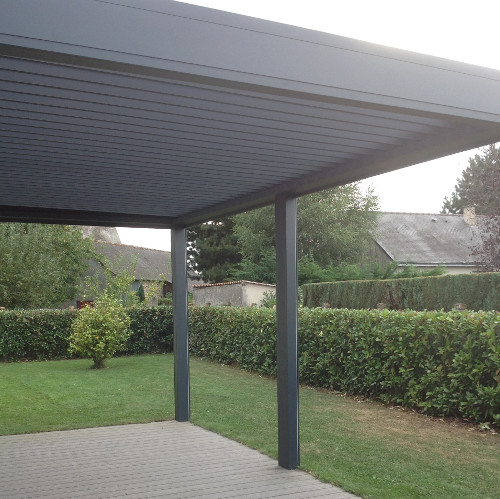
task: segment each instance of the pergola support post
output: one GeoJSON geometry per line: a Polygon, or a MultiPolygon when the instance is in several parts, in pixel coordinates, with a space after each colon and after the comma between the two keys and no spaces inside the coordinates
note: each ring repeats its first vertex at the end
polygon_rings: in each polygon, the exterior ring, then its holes
{"type": "Polygon", "coordinates": [[[276,225],[276,243],[277,289],[276,293],[277,305],[277,384],[278,406],[278,459],[279,465],[287,469],[294,469],[300,465],[299,441],[298,343],[297,244],[297,199],[281,196],[276,199],[275,205],[276,225]]]}
{"type": "Polygon", "coordinates": [[[190,421],[190,391],[189,368],[188,323],[187,280],[186,228],[172,228],[171,233],[172,260],[173,302],[174,346],[174,381],[175,403],[175,419],[180,422],[190,421]]]}

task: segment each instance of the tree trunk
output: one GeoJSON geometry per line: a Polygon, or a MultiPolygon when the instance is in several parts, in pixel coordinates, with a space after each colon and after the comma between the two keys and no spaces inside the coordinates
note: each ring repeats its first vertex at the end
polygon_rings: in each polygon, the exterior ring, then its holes
{"type": "Polygon", "coordinates": [[[93,359],[94,363],[91,369],[101,369],[105,367],[105,359],[95,359],[95,358],[93,359]]]}

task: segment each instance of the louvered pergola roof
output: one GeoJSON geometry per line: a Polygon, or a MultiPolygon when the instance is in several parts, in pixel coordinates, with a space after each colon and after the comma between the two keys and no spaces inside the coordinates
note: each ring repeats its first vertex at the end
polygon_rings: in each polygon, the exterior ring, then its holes
{"type": "Polygon", "coordinates": [[[359,179],[500,140],[500,72],[375,45],[346,38],[171,1],[139,0],[104,1],[98,0],[12,0],[1,3],[0,24],[0,220],[10,220],[155,227],[183,226],[274,202],[276,194],[294,196],[359,179]]]}

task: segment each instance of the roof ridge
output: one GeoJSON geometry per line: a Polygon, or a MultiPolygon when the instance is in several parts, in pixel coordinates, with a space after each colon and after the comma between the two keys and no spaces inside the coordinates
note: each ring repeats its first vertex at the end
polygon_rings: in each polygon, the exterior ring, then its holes
{"type": "Polygon", "coordinates": [[[133,245],[129,245],[122,243],[114,243],[106,241],[97,240],[93,242],[114,246],[118,246],[131,248],[148,250],[153,251],[157,251],[163,253],[171,253],[171,251],[165,250],[161,250],[154,248],[150,248],[139,246],[133,245]]]}

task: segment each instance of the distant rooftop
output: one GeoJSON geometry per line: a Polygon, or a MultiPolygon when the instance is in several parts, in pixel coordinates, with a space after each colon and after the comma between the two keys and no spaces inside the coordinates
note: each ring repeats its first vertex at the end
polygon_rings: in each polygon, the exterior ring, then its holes
{"type": "Polygon", "coordinates": [[[465,223],[463,215],[440,214],[402,213],[386,213],[380,213],[375,241],[391,258],[399,263],[417,264],[466,265],[473,265],[477,262],[471,253],[473,247],[480,243],[480,239],[477,226],[465,223]]]}
{"type": "Polygon", "coordinates": [[[112,270],[117,271],[126,269],[135,270],[135,276],[137,280],[146,281],[156,281],[161,280],[172,281],[171,268],[171,253],[166,251],[112,243],[100,241],[94,242],[96,250],[108,259],[112,270]]]}

